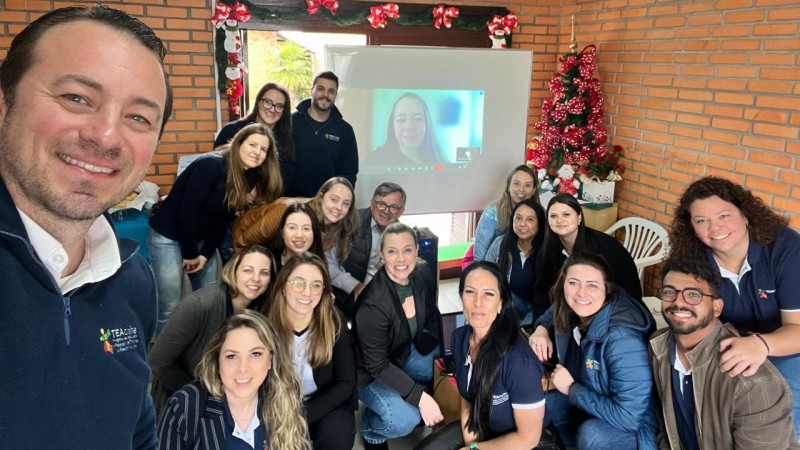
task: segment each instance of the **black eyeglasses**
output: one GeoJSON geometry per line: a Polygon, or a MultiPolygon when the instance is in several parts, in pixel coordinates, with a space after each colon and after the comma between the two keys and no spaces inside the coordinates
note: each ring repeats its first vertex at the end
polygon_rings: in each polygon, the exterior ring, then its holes
{"type": "Polygon", "coordinates": [[[266,109],[271,109],[271,108],[278,112],[282,112],[285,108],[285,104],[281,103],[276,103],[271,100],[272,99],[267,98],[263,98],[262,100],[262,104],[265,110],[266,109]]]}
{"type": "Polygon", "coordinates": [[[378,210],[382,211],[386,211],[388,209],[391,214],[396,214],[401,211],[402,207],[402,206],[392,204],[392,205],[386,203],[382,201],[377,201],[373,200],[373,202],[376,206],[378,210]]]}
{"type": "Polygon", "coordinates": [[[687,288],[682,290],[678,290],[672,287],[667,286],[659,289],[657,293],[660,300],[668,302],[676,302],[679,293],[681,294],[685,302],[691,305],[697,305],[701,303],[704,297],[708,296],[709,297],[714,298],[714,296],[709,294],[704,293],[698,289],[694,288],[687,288]]]}
{"type": "Polygon", "coordinates": [[[324,284],[320,281],[313,281],[309,283],[303,278],[298,277],[288,280],[287,282],[293,291],[297,293],[301,293],[305,291],[306,286],[310,286],[310,290],[313,295],[319,295],[323,292],[324,284]]]}

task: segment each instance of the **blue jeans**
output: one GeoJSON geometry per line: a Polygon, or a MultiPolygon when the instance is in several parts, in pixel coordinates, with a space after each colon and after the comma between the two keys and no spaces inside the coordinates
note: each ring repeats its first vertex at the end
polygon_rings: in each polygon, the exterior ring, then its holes
{"type": "MultiPolygon", "coordinates": [[[[152,268],[156,279],[158,296],[158,321],[156,331],[156,335],[160,333],[173,311],[181,300],[184,276],[182,265],[183,260],[179,242],[167,238],[149,227],[148,236],[148,249],[152,268]]],[[[193,291],[217,283],[218,270],[216,257],[211,257],[206,263],[203,269],[199,272],[189,275],[193,291]]],[[[198,248],[203,245],[200,241],[198,248]]]]}
{"type": "Polygon", "coordinates": [[[527,325],[533,323],[533,310],[532,305],[522,298],[512,293],[512,300],[516,313],[521,325],[527,325]]]}
{"type": "Polygon", "coordinates": [[[800,355],[796,355],[789,357],[785,357],[769,358],[786,380],[791,392],[793,400],[793,420],[798,439],[800,439],[800,355]]]}
{"type": "Polygon", "coordinates": [[[579,449],[596,450],[626,450],[630,449],[634,450],[638,448],[636,433],[619,430],[604,420],[592,417],[569,403],[569,398],[556,390],[546,392],[546,410],[556,430],[566,447],[575,447],[579,449]]]}
{"type": "MultiPolygon", "coordinates": [[[[361,432],[365,440],[372,444],[380,444],[387,440],[409,435],[420,422],[421,418],[418,406],[409,404],[396,392],[382,385],[379,381],[375,380],[366,386],[358,388],[359,399],[365,406],[361,421],[361,432]]],[[[438,353],[438,349],[433,351],[428,355],[419,354],[412,343],[410,356],[402,367],[403,371],[416,382],[425,384],[431,381],[433,376],[433,361],[438,353]]]]}

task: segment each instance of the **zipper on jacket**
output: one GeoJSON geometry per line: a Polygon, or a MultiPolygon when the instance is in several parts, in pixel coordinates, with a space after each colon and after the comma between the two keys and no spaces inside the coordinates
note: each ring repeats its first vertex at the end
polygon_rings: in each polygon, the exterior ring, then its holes
{"type": "MultiPolygon", "coordinates": [[[[47,273],[55,288],[60,293],[61,291],[60,286],[55,278],[49,270],[41,260],[30,242],[22,236],[17,234],[4,231],[0,231],[0,234],[6,235],[20,240],[25,246],[34,261],[47,273]]],[[[71,315],[70,298],[62,295],[62,299],[64,308],[64,328],[66,345],[69,346],[71,341],[69,322],[69,316],[71,315]]]]}
{"type": "Polygon", "coordinates": [[[64,328],[66,345],[69,346],[71,341],[70,328],[70,324],[69,320],[71,313],[70,298],[66,296],[63,297],[64,313],[64,328]]]}

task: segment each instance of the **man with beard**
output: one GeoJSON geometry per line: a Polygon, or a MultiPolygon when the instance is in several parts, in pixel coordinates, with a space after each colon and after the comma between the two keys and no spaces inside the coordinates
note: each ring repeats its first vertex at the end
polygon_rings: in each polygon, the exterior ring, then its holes
{"type": "Polygon", "coordinates": [[[336,176],[344,177],[355,187],[358,170],[358,150],[355,136],[351,125],[344,120],[341,113],[334,104],[339,86],[338,78],[333,72],[327,71],[321,73],[314,78],[310,99],[305,100],[299,104],[292,116],[292,134],[296,151],[296,163],[287,171],[291,173],[291,180],[285,180],[286,195],[296,197],[313,197],[325,181],[336,176]]]}
{"type": "MultiPolygon", "coordinates": [[[[774,365],[767,360],[752,376],[739,375],[734,377],[720,370],[720,352],[728,347],[730,338],[739,336],[736,329],[729,325],[723,325],[718,319],[724,305],[720,295],[720,275],[705,261],[670,259],[664,265],[662,272],[662,287],[658,292],[664,317],[669,327],[655,332],[650,341],[651,351],[650,361],[660,402],[659,415],[660,428],[658,437],[660,448],[691,450],[704,449],[800,449],[792,420],[792,400],[788,386],[774,365]]],[[[758,334],[748,337],[769,346],[758,334]]]]}
{"type": "Polygon", "coordinates": [[[105,211],[132,192],[145,175],[171,110],[172,97],[162,63],[166,51],[161,40],[142,22],[119,10],[98,5],[89,8],[71,7],[54,10],[36,19],[15,37],[0,68],[0,265],[3,275],[0,308],[0,430],[3,448],[148,449],[156,447],[155,414],[147,388],[150,376],[146,355],[156,324],[156,292],[152,271],[137,251],[136,242],[118,239],[105,211]]]}

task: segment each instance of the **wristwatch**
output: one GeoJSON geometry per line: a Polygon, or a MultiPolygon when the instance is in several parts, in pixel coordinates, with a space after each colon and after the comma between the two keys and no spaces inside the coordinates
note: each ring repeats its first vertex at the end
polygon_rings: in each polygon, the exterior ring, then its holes
{"type": "Polygon", "coordinates": [[[469,449],[472,450],[479,450],[479,448],[477,442],[473,442],[470,446],[469,449]]]}

